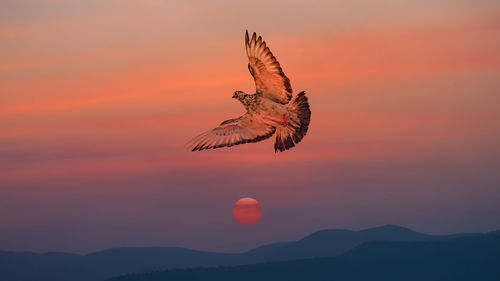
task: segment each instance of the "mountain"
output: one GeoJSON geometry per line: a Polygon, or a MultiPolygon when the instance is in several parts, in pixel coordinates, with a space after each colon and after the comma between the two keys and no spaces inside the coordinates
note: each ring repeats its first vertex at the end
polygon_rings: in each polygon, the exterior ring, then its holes
{"type": "Polygon", "coordinates": [[[196,251],[182,248],[158,247],[147,247],[143,248],[117,248],[84,255],[61,253],[50,253],[40,254],[25,252],[20,253],[0,251],[0,280],[11,281],[44,281],[48,280],[55,281],[100,281],[106,278],[127,273],[140,272],[148,272],[154,270],[162,270],[168,268],[195,266],[235,265],[231,258],[235,254],[226,254],[196,251]]]}
{"type": "Polygon", "coordinates": [[[62,281],[70,280],[75,281],[99,281],[110,277],[129,273],[146,272],[171,268],[226,266],[258,263],[318,257],[335,256],[345,252],[365,242],[381,240],[394,241],[423,241],[449,239],[456,237],[467,236],[473,234],[459,234],[439,236],[422,234],[403,227],[388,225],[359,231],[343,230],[324,230],[316,232],[298,241],[276,243],[263,246],[244,253],[216,253],[191,250],[183,248],[164,247],[120,248],[106,250],[85,255],[62,253],[52,253],[40,254],[25,252],[0,252],[0,280],[12,280],[35,281],[41,280],[62,281]]]}
{"type": "Polygon", "coordinates": [[[259,261],[274,261],[295,259],[319,257],[330,256],[334,256],[347,251],[365,242],[378,240],[397,241],[419,241],[449,239],[463,236],[474,235],[472,234],[434,235],[429,235],[416,232],[407,228],[393,225],[387,225],[358,231],[346,230],[322,230],[314,233],[300,240],[293,242],[283,242],[266,245],[252,250],[245,254],[254,257],[259,261]]]}
{"type": "Polygon", "coordinates": [[[109,279],[108,281],[133,281],[188,280],[207,281],[212,280],[216,281],[233,280],[243,281],[248,280],[270,281],[281,280],[310,280],[319,281],[326,280],[361,281],[369,280],[398,281],[402,280],[413,281],[467,281],[471,280],[492,281],[500,280],[500,235],[491,234],[471,236],[446,240],[404,242],[400,241],[378,241],[365,243],[337,257],[318,258],[231,267],[184,269],[169,270],[162,272],[155,272],[147,274],[134,274],[109,279]]]}

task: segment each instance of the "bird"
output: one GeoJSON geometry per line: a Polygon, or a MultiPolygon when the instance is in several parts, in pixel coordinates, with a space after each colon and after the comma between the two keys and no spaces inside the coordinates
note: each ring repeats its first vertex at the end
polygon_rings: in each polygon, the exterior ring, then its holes
{"type": "Polygon", "coordinates": [[[242,116],[224,121],[217,127],[199,135],[187,143],[186,147],[192,151],[199,151],[233,146],[242,144],[259,142],[275,135],[274,153],[285,151],[293,147],[301,141],[307,133],[310,122],[311,112],[305,90],[294,96],[289,78],[284,73],[280,64],[263,39],[254,32],[250,39],[247,29],[245,35],[245,47],[248,60],[248,69],[255,82],[256,91],[252,94],[248,94],[242,91],[235,91],[232,96],[243,104],[246,111],[242,116]]]}

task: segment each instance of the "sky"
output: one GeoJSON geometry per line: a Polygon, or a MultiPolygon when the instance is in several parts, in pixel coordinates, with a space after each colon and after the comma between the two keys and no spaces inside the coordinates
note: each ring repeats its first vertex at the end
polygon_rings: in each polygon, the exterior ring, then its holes
{"type": "Polygon", "coordinates": [[[1,0],[0,6],[0,249],[20,251],[63,251],[83,253],[121,246],[175,246],[222,252],[238,252],[271,242],[299,239],[317,230],[328,228],[360,229],[393,223],[431,234],[490,231],[500,228],[500,149],[500,1],[432,0],[414,1],[388,0],[366,1],[224,1],[130,1],[1,0]],[[305,89],[312,109],[311,126],[304,140],[290,151],[274,154],[274,140],[196,153],[187,151],[183,144],[196,135],[244,112],[242,105],[231,97],[235,89],[251,93],[255,90],[244,49],[244,30],[261,34],[289,77],[295,94],[305,89]],[[241,226],[232,219],[232,204],[244,196],[259,200],[263,213],[261,221],[252,227],[241,226]]]}

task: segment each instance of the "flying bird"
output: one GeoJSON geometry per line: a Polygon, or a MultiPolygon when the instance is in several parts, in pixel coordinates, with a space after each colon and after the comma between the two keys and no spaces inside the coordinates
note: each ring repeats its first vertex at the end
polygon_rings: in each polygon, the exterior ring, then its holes
{"type": "Polygon", "coordinates": [[[275,152],[288,150],[300,142],[307,132],[310,121],[311,113],[305,91],[293,96],[289,78],[284,73],[279,63],[266,44],[259,35],[257,38],[255,31],[250,39],[247,29],[245,36],[245,43],[246,53],[249,59],[248,68],[255,82],[256,90],[254,94],[248,94],[242,91],[235,91],[232,97],[240,101],[247,111],[242,116],[224,121],[217,127],[201,134],[187,143],[187,147],[193,151],[199,151],[207,149],[212,149],[248,143],[258,142],[276,135],[274,147],[275,152]]]}

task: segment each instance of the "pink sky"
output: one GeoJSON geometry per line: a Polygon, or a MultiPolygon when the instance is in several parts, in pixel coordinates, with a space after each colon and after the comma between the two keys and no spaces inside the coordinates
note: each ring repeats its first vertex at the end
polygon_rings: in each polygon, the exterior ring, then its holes
{"type": "Polygon", "coordinates": [[[398,224],[431,233],[492,230],[500,227],[499,187],[500,95],[500,3],[496,1],[349,1],[312,1],[240,2],[216,0],[210,4],[200,1],[5,1],[0,4],[0,164],[0,250],[59,250],[84,252],[112,247],[159,245],[223,251],[241,250],[272,241],[295,239],[323,228],[362,228],[385,224],[398,224]],[[192,153],[183,149],[183,144],[197,134],[243,112],[242,106],[231,97],[234,90],[254,91],[253,81],[247,70],[243,40],[245,28],[261,34],[279,60],[296,93],[306,89],[312,107],[311,129],[302,143],[288,153],[274,154],[272,140],[221,150],[192,153]],[[262,204],[263,218],[258,224],[247,229],[234,223],[231,211],[234,201],[245,196],[256,198],[262,204]]]}

